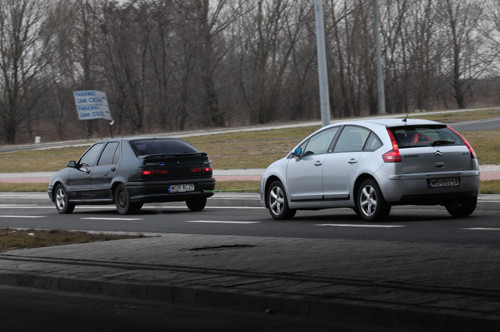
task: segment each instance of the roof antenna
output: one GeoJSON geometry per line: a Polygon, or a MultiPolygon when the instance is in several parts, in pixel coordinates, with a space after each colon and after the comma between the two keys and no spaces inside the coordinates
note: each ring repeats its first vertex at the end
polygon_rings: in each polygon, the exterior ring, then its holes
{"type": "Polygon", "coordinates": [[[408,111],[406,116],[402,121],[406,123],[409,115],[410,111],[408,111]]]}

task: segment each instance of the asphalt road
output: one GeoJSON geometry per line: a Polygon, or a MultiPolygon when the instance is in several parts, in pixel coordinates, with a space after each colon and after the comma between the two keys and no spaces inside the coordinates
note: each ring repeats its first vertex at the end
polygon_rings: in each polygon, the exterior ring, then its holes
{"type": "Polygon", "coordinates": [[[146,205],[138,214],[123,216],[117,214],[114,206],[77,206],[74,213],[67,215],[59,215],[52,205],[21,205],[1,204],[0,209],[0,227],[112,231],[147,233],[167,233],[277,237],[322,239],[346,239],[428,243],[444,243],[494,245],[500,244],[499,238],[498,211],[477,211],[470,217],[457,219],[451,217],[443,207],[394,207],[389,218],[384,222],[370,223],[361,221],[351,209],[334,209],[318,211],[299,211],[294,219],[289,221],[273,221],[265,208],[241,207],[209,207],[201,212],[191,212],[184,206],[158,205],[146,205]]]}
{"type": "Polygon", "coordinates": [[[496,118],[492,119],[486,119],[463,122],[449,124],[452,128],[458,131],[471,131],[494,130],[500,130],[500,118],[496,118]]]}

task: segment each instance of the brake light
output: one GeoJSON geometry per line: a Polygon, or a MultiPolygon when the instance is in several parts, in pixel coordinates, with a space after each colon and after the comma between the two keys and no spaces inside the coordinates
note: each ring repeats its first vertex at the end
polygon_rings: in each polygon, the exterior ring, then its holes
{"type": "Polygon", "coordinates": [[[391,140],[392,150],[391,150],[387,152],[382,156],[385,163],[390,163],[402,162],[402,160],[398,145],[394,136],[391,131],[388,128],[387,131],[389,135],[391,140]]]}
{"type": "Polygon", "coordinates": [[[139,173],[143,176],[158,175],[163,175],[168,174],[168,170],[144,170],[139,173]]]}
{"type": "Polygon", "coordinates": [[[474,150],[467,140],[460,134],[452,128],[451,127],[447,127],[451,130],[461,138],[464,143],[467,147],[470,153],[472,159],[476,159],[477,158],[474,150]]]}
{"type": "Polygon", "coordinates": [[[192,173],[202,173],[204,174],[213,172],[211,167],[197,167],[195,168],[191,168],[190,171],[192,173]]]}

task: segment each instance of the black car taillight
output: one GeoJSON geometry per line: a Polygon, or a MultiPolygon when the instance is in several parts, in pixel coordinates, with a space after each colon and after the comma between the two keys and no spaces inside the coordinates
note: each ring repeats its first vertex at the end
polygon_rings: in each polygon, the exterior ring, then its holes
{"type": "Polygon", "coordinates": [[[190,168],[190,173],[199,174],[211,174],[213,170],[212,169],[211,167],[205,166],[203,167],[194,167],[190,168]]]}
{"type": "Polygon", "coordinates": [[[139,173],[143,176],[161,175],[163,175],[168,174],[168,170],[164,169],[160,170],[144,170],[139,173]]]}

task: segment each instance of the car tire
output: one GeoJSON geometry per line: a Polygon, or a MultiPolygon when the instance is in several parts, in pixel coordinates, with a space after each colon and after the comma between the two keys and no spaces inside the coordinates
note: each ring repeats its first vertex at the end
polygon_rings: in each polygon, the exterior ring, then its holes
{"type": "Polygon", "coordinates": [[[67,192],[65,188],[62,184],[58,184],[55,189],[54,201],[56,209],[60,214],[68,214],[72,213],[75,207],[75,205],[69,202],[69,198],[67,192]]]}
{"type": "Polygon", "coordinates": [[[123,215],[130,214],[136,211],[134,204],[130,201],[130,197],[127,189],[124,184],[119,184],[121,185],[118,185],[115,191],[115,205],[117,210],[119,214],[123,215]]]}
{"type": "Polygon", "coordinates": [[[476,207],[477,203],[477,196],[471,196],[473,197],[468,197],[458,201],[450,203],[445,206],[447,211],[454,217],[466,217],[473,213],[476,207]]]}
{"type": "Polygon", "coordinates": [[[135,203],[131,203],[131,211],[136,212],[137,212],[143,207],[143,203],[141,202],[137,202],[135,203]]]}
{"type": "Polygon", "coordinates": [[[296,209],[289,209],[286,193],[282,184],[280,181],[275,181],[271,183],[268,189],[266,197],[267,197],[267,203],[268,209],[272,217],[277,220],[283,220],[292,219],[296,213],[296,209]]]}
{"type": "Polygon", "coordinates": [[[186,201],[186,204],[189,209],[194,212],[203,210],[204,209],[206,205],[207,199],[206,197],[201,197],[192,199],[186,201]]]}
{"type": "Polygon", "coordinates": [[[391,207],[385,200],[383,196],[377,183],[372,179],[365,179],[361,184],[357,192],[356,207],[356,211],[361,218],[366,221],[374,221],[382,219],[388,216],[390,212],[391,207]]]}

